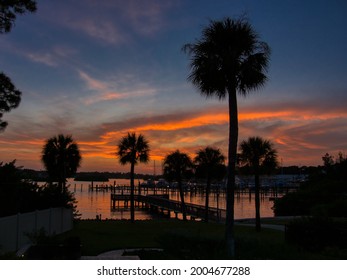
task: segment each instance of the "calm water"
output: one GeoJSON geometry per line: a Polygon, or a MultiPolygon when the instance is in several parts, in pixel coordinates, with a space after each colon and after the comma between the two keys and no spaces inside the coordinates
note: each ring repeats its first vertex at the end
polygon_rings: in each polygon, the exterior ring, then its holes
{"type": "MultiPolygon", "coordinates": [[[[130,219],[130,211],[126,209],[123,210],[111,211],[111,199],[110,201],[111,191],[89,191],[89,182],[81,182],[69,180],[70,190],[74,192],[77,200],[77,207],[82,219],[95,219],[97,215],[101,215],[102,219],[130,219]]],[[[255,218],[254,194],[250,197],[247,193],[239,197],[235,197],[235,219],[250,218],[255,218]]],[[[225,194],[210,194],[210,207],[218,207],[221,209],[225,209],[226,203],[226,199],[225,194]]],[[[274,203],[266,197],[261,200],[261,217],[272,217],[274,216],[272,208],[274,203]]],[[[204,205],[205,201],[204,194],[199,193],[192,195],[188,192],[185,196],[185,202],[204,205]]],[[[145,211],[139,210],[135,212],[135,219],[150,219],[154,217],[151,214],[145,211]]],[[[113,184],[115,180],[118,185],[128,185],[130,180],[114,179],[110,179],[109,184],[113,184]]],[[[179,192],[170,192],[170,199],[180,201],[179,192]]]]}

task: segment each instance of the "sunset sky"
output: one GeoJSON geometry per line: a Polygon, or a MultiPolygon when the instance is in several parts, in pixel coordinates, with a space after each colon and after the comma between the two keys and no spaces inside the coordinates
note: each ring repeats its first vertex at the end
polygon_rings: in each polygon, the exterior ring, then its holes
{"type": "Polygon", "coordinates": [[[269,80],[264,88],[245,97],[239,97],[239,141],[252,136],[260,136],[272,140],[284,165],[317,165],[322,163],[321,157],[327,152],[335,155],[339,152],[347,152],[347,6],[346,0],[306,1],[292,0],[252,1],[230,0],[203,1],[191,0],[159,1],[63,0],[59,1],[37,1],[38,12],[18,17],[12,33],[0,35],[0,68],[23,93],[20,106],[2,117],[10,124],[0,136],[0,161],[6,162],[16,159],[18,165],[39,170],[43,168],[40,158],[42,148],[46,139],[60,133],[72,135],[79,145],[83,159],[80,171],[129,171],[129,166],[120,166],[115,155],[117,142],[128,132],[142,133],[150,142],[152,162],[147,165],[139,165],[135,171],[152,173],[155,159],[158,173],[164,156],[177,148],[192,155],[199,149],[208,145],[218,147],[226,156],[228,139],[228,103],[203,97],[187,80],[189,59],[181,50],[182,46],[200,37],[202,28],[208,24],[210,19],[216,20],[228,16],[246,15],[263,40],[273,49],[268,74],[269,80]]]}

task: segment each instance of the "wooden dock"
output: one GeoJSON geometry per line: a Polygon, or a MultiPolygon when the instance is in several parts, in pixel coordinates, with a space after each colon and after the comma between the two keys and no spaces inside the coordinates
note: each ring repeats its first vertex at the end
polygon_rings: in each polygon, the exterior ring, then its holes
{"type": "MultiPolygon", "coordinates": [[[[164,194],[160,195],[144,195],[136,194],[134,196],[135,206],[139,208],[148,209],[153,211],[157,211],[162,213],[165,211],[170,215],[171,212],[175,213],[176,218],[178,213],[182,213],[182,203],[179,201],[170,200],[168,195],[164,194]]],[[[116,209],[122,207],[129,207],[130,203],[130,194],[117,194],[111,193],[111,208],[115,210],[116,209]]],[[[194,219],[198,218],[203,219],[205,218],[205,206],[189,203],[185,203],[185,206],[187,215],[194,219]]],[[[208,211],[209,216],[209,220],[213,221],[220,222],[224,221],[226,216],[226,210],[220,209],[213,207],[209,207],[208,211]]]]}

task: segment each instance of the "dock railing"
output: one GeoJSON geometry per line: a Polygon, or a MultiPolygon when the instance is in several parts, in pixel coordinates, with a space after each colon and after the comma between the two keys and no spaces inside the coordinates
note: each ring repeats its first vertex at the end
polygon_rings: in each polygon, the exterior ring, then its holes
{"type": "MultiPolygon", "coordinates": [[[[140,195],[136,194],[138,195],[134,195],[134,200],[139,203],[144,204],[151,207],[155,207],[159,209],[163,209],[177,213],[182,213],[182,202],[174,200],[170,200],[168,195],[140,195]]],[[[206,211],[205,206],[189,203],[185,203],[186,213],[192,217],[197,218],[205,218],[206,211]]],[[[225,220],[226,214],[226,210],[213,207],[209,207],[208,210],[209,219],[215,221],[220,222],[225,220]]],[[[123,201],[127,202],[130,201],[130,194],[115,194],[111,194],[112,207],[115,208],[116,201],[123,201]]],[[[125,204],[128,205],[128,203],[125,204]]]]}

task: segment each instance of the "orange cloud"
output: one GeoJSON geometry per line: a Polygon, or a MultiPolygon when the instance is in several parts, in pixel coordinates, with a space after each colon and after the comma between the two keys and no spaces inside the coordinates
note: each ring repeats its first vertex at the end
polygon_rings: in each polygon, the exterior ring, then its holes
{"type": "MultiPolygon", "coordinates": [[[[129,131],[133,131],[145,134],[149,140],[152,147],[151,156],[151,160],[161,160],[170,152],[176,149],[184,150],[193,155],[199,147],[210,145],[217,142],[227,144],[228,135],[228,131],[227,127],[229,118],[227,110],[222,107],[217,109],[207,110],[204,112],[197,112],[192,114],[172,115],[168,118],[165,116],[160,116],[149,118],[141,118],[134,120],[129,120],[127,125],[121,126],[121,129],[114,131],[112,129],[103,133],[100,138],[105,142],[116,142],[129,131]],[[224,128],[213,132],[207,130],[208,127],[217,127],[224,126],[224,128]]],[[[248,137],[254,134],[259,134],[264,137],[270,138],[277,144],[281,151],[287,151],[287,153],[292,153],[304,149],[320,149],[325,148],[321,145],[312,143],[304,140],[300,133],[297,139],[293,139],[293,136],[287,134],[292,129],[297,129],[298,126],[309,125],[317,120],[323,121],[336,116],[334,113],[326,113],[321,115],[313,114],[309,112],[297,110],[271,111],[259,111],[253,112],[249,107],[239,113],[240,129],[240,138],[244,137],[248,137]],[[274,121],[285,121],[286,124],[268,132],[264,130],[259,130],[259,122],[263,125],[267,125],[274,121]],[[258,129],[249,129],[249,135],[245,135],[244,125],[251,121],[257,121],[254,124],[258,129]],[[286,146],[286,150],[282,148],[286,146]]],[[[315,132],[319,133],[320,129],[315,128],[315,132]]],[[[227,151],[226,145],[222,150],[227,151]]],[[[290,157],[292,155],[288,154],[286,156],[290,157]]]]}
{"type": "Polygon", "coordinates": [[[182,129],[193,128],[191,127],[210,125],[224,124],[228,121],[228,117],[226,114],[222,113],[220,114],[209,114],[200,116],[193,118],[175,122],[168,122],[160,124],[158,123],[150,124],[134,128],[134,130],[142,131],[155,130],[160,130],[165,131],[182,129]]]}
{"type": "MultiPolygon", "coordinates": [[[[100,124],[94,131],[78,130],[72,132],[80,147],[83,159],[82,164],[82,170],[92,170],[127,171],[128,167],[119,166],[118,161],[115,155],[118,141],[128,132],[142,133],[146,136],[150,143],[151,150],[150,155],[151,160],[157,162],[158,171],[164,157],[169,153],[177,149],[187,153],[193,157],[197,150],[208,145],[219,147],[226,156],[228,148],[228,126],[229,118],[226,104],[221,104],[196,110],[171,112],[165,114],[137,116],[132,118],[124,119],[117,122],[100,124]]],[[[285,164],[320,164],[321,156],[326,152],[336,153],[345,150],[347,146],[347,112],[339,109],[329,111],[318,108],[301,106],[278,106],[263,104],[264,105],[244,106],[239,109],[239,139],[242,140],[248,137],[257,135],[272,140],[285,164]]],[[[28,135],[12,134],[9,129],[0,140],[0,152],[2,156],[2,161],[8,161],[17,158],[24,163],[36,161],[36,166],[42,167],[39,158],[45,139],[28,135]]],[[[137,168],[138,172],[154,168],[140,164],[137,168]]]]}

